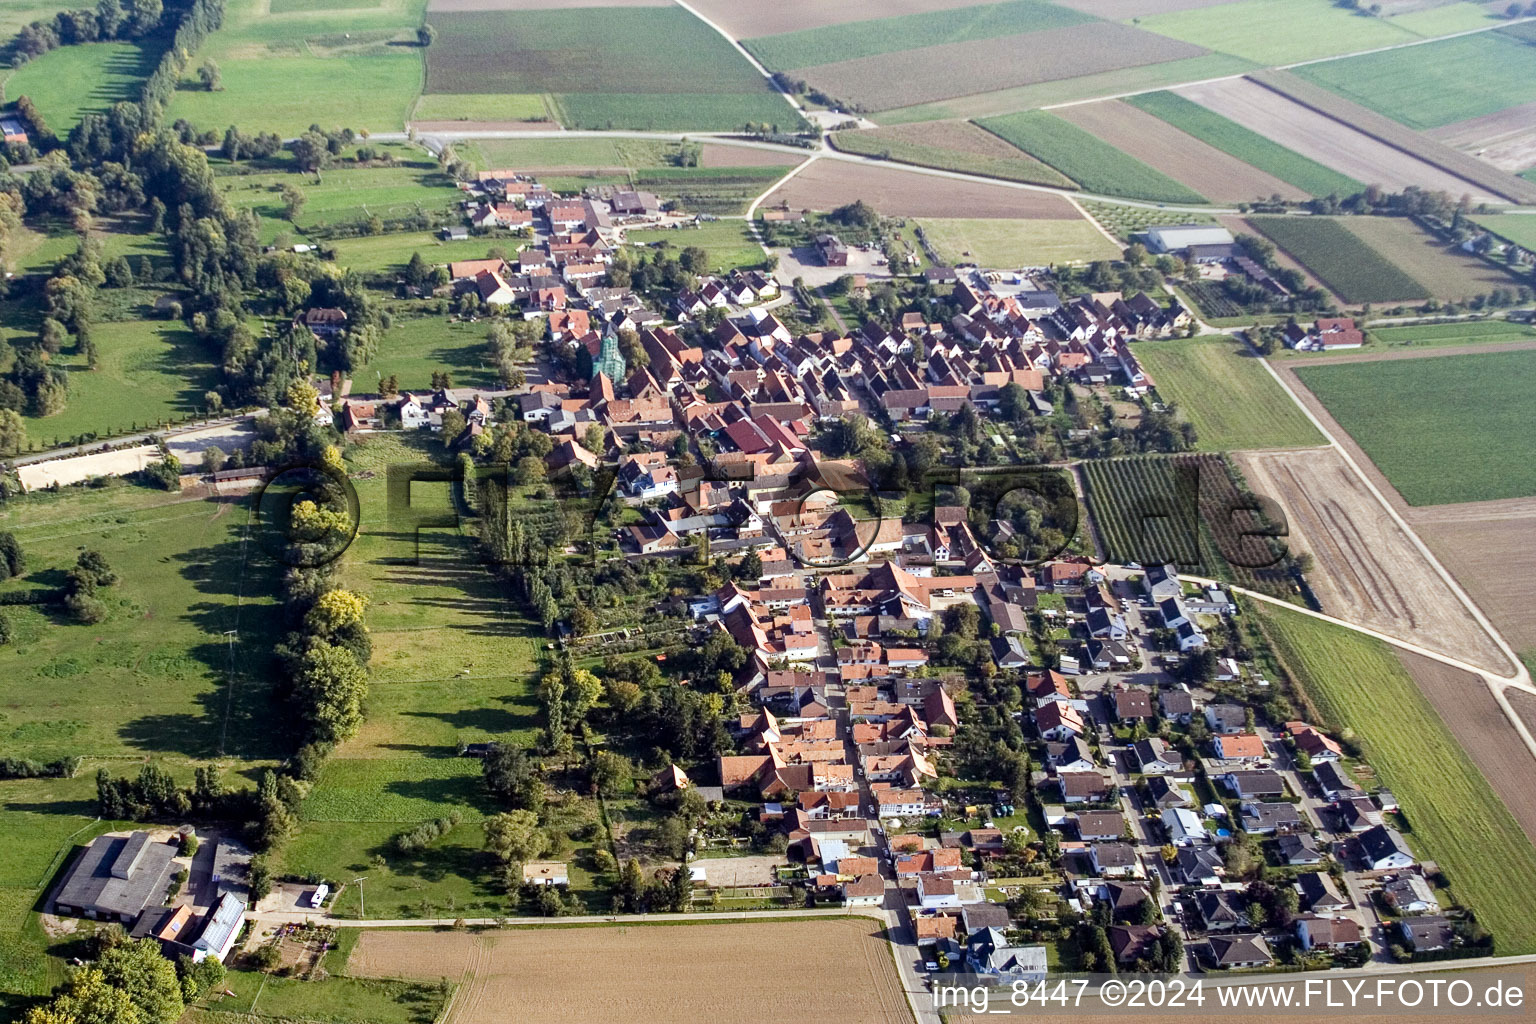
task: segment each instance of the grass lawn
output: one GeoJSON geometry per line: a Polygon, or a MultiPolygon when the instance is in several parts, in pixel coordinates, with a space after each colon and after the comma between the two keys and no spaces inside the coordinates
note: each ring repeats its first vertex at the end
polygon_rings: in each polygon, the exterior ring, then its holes
{"type": "Polygon", "coordinates": [[[1029,111],[983,120],[980,125],[1013,145],[1048,164],[1082,186],[1085,191],[1156,201],[1180,203],[1204,203],[1204,198],[1187,187],[1076,126],[1046,111],[1029,111]]]}
{"type": "Polygon", "coordinates": [[[634,244],[646,245],[657,242],[665,242],[677,248],[695,246],[702,247],[708,255],[711,271],[718,274],[738,267],[754,268],[762,266],[767,258],[761,247],[753,238],[744,220],[719,220],[703,222],[696,228],[632,230],[626,233],[627,240],[634,244]]]}
{"type": "Polygon", "coordinates": [[[1536,495],[1536,409],[1527,384],[1536,370],[1536,350],[1521,350],[1455,358],[1426,358],[1384,362],[1297,366],[1297,374],[1357,442],[1411,505],[1431,505],[1536,495]]]}
{"type": "Polygon", "coordinates": [[[1191,81],[1240,73],[1255,68],[1255,63],[1225,54],[1211,54],[1067,78],[879,112],[876,118],[881,125],[889,125],[946,119],[987,117],[1050,105],[1144,90],[1154,90],[1191,81]]]}
{"type": "Polygon", "coordinates": [[[218,994],[211,996],[187,1019],[195,1024],[207,1024],[256,1018],[280,1021],[299,1020],[341,1024],[423,1024],[438,1019],[451,991],[430,985],[400,981],[331,976],[318,981],[273,977],[255,971],[230,970],[218,994]],[[226,990],[234,996],[221,994],[226,990]]]}
{"type": "Polygon", "coordinates": [[[1349,630],[1266,605],[1257,607],[1261,624],[1290,673],[1322,713],[1324,727],[1353,729],[1382,784],[1396,795],[1412,828],[1410,840],[1421,857],[1437,861],[1458,897],[1494,935],[1500,956],[1536,952],[1536,891],[1508,882],[1536,874],[1536,850],[1387,645],[1349,630]]]}
{"type": "Polygon", "coordinates": [[[1009,0],[1005,2],[858,21],[750,39],[742,44],[770,70],[780,71],[890,53],[941,44],[967,42],[1070,26],[1094,19],[1074,9],[1036,0],[1009,0]]]}
{"type": "Polygon", "coordinates": [[[1310,217],[1252,217],[1250,222],[1348,303],[1385,303],[1409,301],[1426,298],[1431,290],[1407,274],[1336,218],[1310,217]]]}
{"type": "Polygon", "coordinates": [[[456,387],[497,387],[496,369],[490,361],[485,337],[489,324],[451,321],[445,316],[435,314],[430,316],[399,315],[382,337],[376,357],[353,374],[359,391],[373,390],[381,377],[396,375],[401,389],[428,388],[433,371],[448,370],[456,387]]]}
{"type": "Polygon", "coordinates": [[[924,219],[920,223],[927,239],[950,266],[970,261],[989,268],[1018,268],[1061,263],[1079,263],[1120,258],[1122,252],[1083,217],[1069,220],[1016,220],[924,219]]]}
{"type": "Polygon", "coordinates": [[[130,431],[135,423],[139,428],[202,412],[204,394],[222,379],[212,356],[181,323],[157,320],[96,323],[91,330],[98,350],[98,367],[93,371],[74,349],[65,349],[54,362],[70,371],[68,401],[64,411],[44,418],[26,417],[29,439],[40,447],[88,432],[103,436],[130,431]]]}
{"type": "Polygon", "coordinates": [[[1006,156],[994,156],[927,144],[906,134],[902,138],[883,133],[881,129],[836,132],[831,138],[838,149],[921,166],[987,176],[1008,180],[1072,188],[1073,183],[1053,168],[1021,152],[1006,156]]]}
{"type": "Polygon", "coordinates": [[[1135,353],[1156,383],[1158,393],[1165,403],[1176,404],[1182,415],[1195,426],[1199,449],[1215,451],[1317,445],[1325,441],[1299,408],[1244,345],[1228,337],[1143,342],[1135,346],[1135,353]]]}
{"type": "Polygon", "coordinates": [[[1368,216],[1343,218],[1339,223],[1375,251],[1390,255],[1393,262],[1413,279],[1426,287],[1435,298],[1447,301],[1465,301],[1498,288],[1513,289],[1523,282],[1503,269],[1443,241],[1406,218],[1368,216]]]}
{"type": "Polygon", "coordinates": [[[305,232],[323,226],[363,221],[374,215],[386,218],[407,216],[418,211],[434,212],[454,208],[461,196],[449,178],[440,172],[435,161],[422,159],[423,154],[395,146],[391,150],[406,161],[394,166],[340,167],[323,172],[317,181],[315,176],[289,172],[220,175],[217,179],[221,192],[233,206],[253,209],[267,225],[281,231],[290,227],[284,217],[282,192],[285,187],[296,187],[306,198],[294,226],[305,232]]]}
{"type": "Polygon", "coordinates": [[[1485,321],[1481,322],[1457,323],[1373,329],[1369,332],[1376,342],[1394,347],[1430,348],[1450,346],[1536,340],[1536,327],[1503,321],[1485,321]]]}
{"type": "Polygon", "coordinates": [[[1310,65],[1296,69],[1297,75],[1416,129],[1428,129],[1495,112],[1511,106],[1536,101],[1536,55],[1530,46],[1496,32],[1482,32],[1414,47],[1310,65]]]}
{"type": "Polygon", "coordinates": [[[1363,184],[1292,151],[1253,131],[1172,92],[1161,91],[1128,97],[1127,102],[1228,154],[1316,196],[1335,194],[1346,196],[1363,190],[1363,184]]]}
{"type": "Polygon", "coordinates": [[[477,94],[458,93],[425,95],[420,98],[411,115],[413,121],[462,121],[485,122],[508,121],[544,121],[550,116],[547,98],[541,94],[477,94]]]}
{"type": "MultiPolygon", "coordinates": [[[[1536,215],[1522,214],[1474,216],[1472,220],[1500,237],[1529,249],[1536,249],[1536,215]]],[[[1536,167],[1525,176],[1536,175],[1536,167]]]]}
{"type": "Polygon", "coordinates": [[[10,101],[25,95],[31,98],[51,128],[62,140],[85,113],[104,112],[117,102],[125,100],[137,102],[140,98],[142,84],[153,71],[168,41],[163,37],[158,36],[131,42],[111,42],[63,46],[31,61],[8,75],[4,82],[4,96],[10,101]]]}
{"type": "Polygon", "coordinates": [[[214,58],[222,70],[223,90],[209,93],[196,82],[195,73],[200,60],[191,61],[166,117],[169,121],[181,116],[198,125],[225,126],[236,123],[244,132],[275,131],[290,137],[315,122],[327,128],[345,126],[356,129],[401,130],[422,85],[423,50],[414,45],[415,31],[422,21],[426,0],[383,0],[365,7],[335,10],[335,5],[294,4],[272,5],[263,0],[229,0],[223,27],[209,38],[197,56],[214,58]]]}
{"type": "Polygon", "coordinates": [[[1420,38],[1417,34],[1377,17],[1349,11],[1328,0],[1242,0],[1236,3],[1153,15],[1139,19],[1138,27],[1265,65],[1282,64],[1402,43],[1420,38]]]}
{"type": "Polygon", "coordinates": [[[225,754],[259,760],[285,754],[285,738],[270,726],[268,655],[276,632],[272,574],[258,544],[241,545],[248,514],[247,504],[176,500],[162,493],[167,503],[142,508],[30,499],[8,506],[0,525],[16,534],[28,558],[26,578],[4,584],[5,591],[56,587],[83,547],[100,551],[121,579],[101,594],[111,613],[100,625],[81,625],[54,613],[49,605],[19,606],[8,611],[16,638],[0,655],[4,716],[0,723],[0,748],[15,756],[46,759],[72,754],[90,756],[207,758],[225,754]],[[230,686],[231,655],[225,630],[240,629],[230,686]],[[44,515],[24,519],[33,505],[44,515]]]}
{"type": "Polygon", "coordinates": [[[1393,24],[1426,37],[1435,37],[1487,27],[1491,23],[1504,21],[1503,12],[1490,4],[1482,4],[1463,0],[1459,2],[1414,11],[1394,16],[1390,19],[1393,24]]]}
{"type": "Polygon", "coordinates": [[[407,232],[376,235],[368,235],[337,239],[325,243],[335,248],[337,264],[363,273],[402,270],[417,251],[430,263],[441,264],[459,260],[486,258],[490,249],[499,248],[510,254],[525,242],[509,235],[476,236],[462,241],[446,241],[432,232],[407,232]]]}

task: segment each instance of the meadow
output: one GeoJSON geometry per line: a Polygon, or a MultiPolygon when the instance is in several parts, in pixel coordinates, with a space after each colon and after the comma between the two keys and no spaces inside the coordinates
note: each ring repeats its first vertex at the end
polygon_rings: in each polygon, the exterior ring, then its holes
{"type": "Polygon", "coordinates": [[[24,95],[30,97],[52,130],[62,139],[85,113],[104,112],[118,101],[139,101],[143,83],[154,70],[168,41],[162,35],[134,41],[121,41],[63,46],[28,62],[8,75],[4,81],[4,97],[12,101],[24,95]]]}
{"type": "Polygon", "coordinates": [[[1118,259],[1122,253],[1085,218],[1070,220],[924,219],[919,222],[926,238],[937,250],[941,258],[950,265],[973,263],[990,268],[1019,268],[1118,259]]]}
{"type": "Polygon", "coordinates": [[[537,171],[544,169],[628,169],[676,166],[680,144],[644,139],[585,138],[482,139],[456,144],[455,151],[481,169],[507,168],[537,171]]]}
{"type": "Polygon", "coordinates": [[[1173,405],[1196,428],[1199,450],[1214,451],[1320,445],[1325,441],[1303,412],[1245,346],[1229,336],[1145,342],[1135,346],[1136,355],[1156,383],[1157,394],[1164,402],[1173,405]]]}
{"type": "Polygon", "coordinates": [[[481,105],[490,94],[550,94],[553,111],[567,128],[656,128],[731,129],[750,121],[799,127],[799,117],[742,56],[706,24],[680,8],[616,7],[604,11],[602,30],[596,32],[589,12],[581,10],[461,11],[433,13],[432,22],[439,35],[427,54],[426,94],[472,94],[481,105]],[[686,55],[686,65],[678,66],[679,54],[686,55]]]}
{"type": "Polygon", "coordinates": [[[1491,321],[1419,325],[1402,327],[1372,328],[1369,333],[1372,339],[1377,343],[1392,347],[1433,348],[1464,345],[1476,345],[1536,341],[1536,327],[1505,321],[1491,321]]]}
{"type": "Polygon", "coordinates": [[[1138,19],[1141,28],[1265,65],[1283,64],[1413,41],[1419,36],[1384,19],[1348,10],[1330,0],[1242,0],[1236,3],[1158,14],[1138,19]]]}
{"type": "Polygon", "coordinates": [[[1172,92],[1160,91],[1128,97],[1125,101],[1224,152],[1316,196],[1338,195],[1347,196],[1363,190],[1363,184],[1336,172],[1208,109],[1172,92]]]}
{"type": "Polygon", "coordinates": [[[1164,174],[1125,154],[1087,132],[1045,111],[1029,111],[980,121],[980,125],[1013,145],[1048,164],[1078,183],[1086,191],[1153,201],[1179,203],[1205,203],[1203,197],[1164,174]]]}
{"type": "Polygon", "coordinates": [[[1345,301],[1351,303],[1385,303],[1418,300],[1429,296],[1429,289],[1411,277],[1335,218],[1310,217],[1250,217],[1249,222],[1310,271],[1345,301]]]}
{"type": "Polygon", "coordinates": [[[400,131],[421,89],[423,57],[414,35],[421,22],[426,0],[383,0],[365,7],[301,4],[270,5],[263,0],[229,0],[223,27],[211,35],[197,56],[213,58],[221,68],[223,89],[210,93],[194,77],[200,60],[190,61],[185,77],[168,110],[167,119],[184,118],[196,124],[221,127],[233,124],[245,132],[274,131],[290,137],[317,123],[325,127],[400,131]]]}
{"type": "Polygon", "coordinates": [[[464,240],[445,241],[438,234],[430,232],[402,232],[377,235],[363,235],[332,240],[325,244],[336,251],[336,264],[365,273],[403,270],[413,254],[418,252],[430,263],[439,264],[460,260],[485,258],[493,247],[511,251],[520,241],[507,235],[474,236],[464,240]]]}
{"type": "MultiPolygon", "coordinates": [[[[1536,250],[1536,216],[1522,214],[1476,215],[1472,219],[1478,224],[1500,237],[1528,249],[1536,250]]],[[[1536,174],[1536,167],[1526,174],[1536,174]]]]}
{"type": "Polygon", "coordinates": [[[226,1021],[322,1021],[326,1024],[426,1024],[439,1019],[452,991],[451,986],[378,979],[364,979],[332,974],[319,980],[276,977],[260,971],[236,970],[228,972],[219,994],[207,998],[204,1006],[191,1009],[183,1019],[187,1024],[222,1024],[226,1021]]]}
{"type": "Polygon", "coordinates": [[[1482,32],[1408,48],[1309,65],[1295,69],[1295,74],[1416,129],[1430,129],[1536,100],[1536,52],[1531,46],[1496,32],[1482,32]]]}
{"type": "Polygon", "coordinates": [[[417,212],[434,213],[453,209],[461,198],[451,179],[441,172],[434,160],[424,159],[422,153],[399,146],[386,149],[401,161],[392,166],[341,166],[313,175],[291,172],[220,174],[217,179],[221,193],[235,207],[252,209],[265,221],[286,226],[282,193],[288,186],[296,189],[305,197],[303,206],[293,225],[302,231],[365,220],[374,215],[387,219],[408,216],[417,212]]]}
{"type": "Polygon", "coordinates": [[[1037,0],[1009,0],[1005,2],[859,21],[744,40],[744,47],[771,70],[779,71],[904,51],[944,43],[955,43],[1009,36],[1084,23],[1095,19],[1071,8],[1037,0]]]}
{"type": "Polygon", "coordinates": [[[1355,440],[1410,505],[1435,505],[1536,495],[1536,436],[1531,432],[1532,408],[1527,382],[1536,370],[1536,350],[1518,350],[1452,358],[1434,357],[1377,362],[1296,366],[1297,375],[1355,440]]]}
{"type": "Polygon", "coordinates": [[[1054,169],[1011,146],[996,136],[968,122],[943,121],[928,123],[836,132],[831,135],[831,141],[837,149],[915,165],[1029,183],[1071,188],[1076,184],[1054,169]]]}
{"type": "Polygon", "coordinates": [[[639,245],[648,245],[660,242],[679,248],[698,246],[706,251],[711,272],[722,273],[740,267],[761,267],[766,259],[763,249],[751,234],[744,220],[716,220],[702,223],[694,228],[632,230],[626,233],[628,242],[639,245]]]}
{"type": "Polygon", "coordinates": [[[1410,843],[1422,859],[1433,859],[1446,875],[1457,898],[1475,912],[1479,922],[1493,933],[1499,956],[1536,952],[1536,895],[1529,887],[1511,886],[1508,880],[1536,873],[1536,850],[1389,647],[1377,640],[1331,624],[1268,606],[1258,606],[1260,623],[1286,669],[1321,714],[1319,724],[1332,730],[1353,730],[1382,786],[1390,788],[1402,807],[1410,843]]]}

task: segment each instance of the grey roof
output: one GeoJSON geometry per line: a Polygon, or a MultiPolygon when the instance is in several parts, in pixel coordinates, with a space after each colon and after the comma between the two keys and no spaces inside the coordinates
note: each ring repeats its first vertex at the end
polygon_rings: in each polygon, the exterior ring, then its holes
{"type": "Polygon", "coordinates": [[[1329,792],[1352,792],[1359,791],[1359,785],[1342,770],[1336,762],[1324,761],[1313,765],[1314,776],[1320,787],[1329,792]]]}
{"type": "Polygon", "coordinates": [[[78,859],[56,897],[56,903],[64,907],[130,920],[152,903],[158,904],[165,894],[175,847],[167,843],[151,841],[148,832],[136,832],[129,836],[99,836],[78,859]]]}
{"type": "Polygon", "coordinates": [[[1384,859],[1398,852],[1412,860],[1414,856],[1399,832],[1384,825],[1378,825],[1361,834],[1359,840],[1361,850],[1372,861],[1384,859]]]}
{"type": "Polygon", "coordinates": [[[1041,945],[994,948],[987,959],[987,968],[1000,974],[1044,974],[1047,969],[1047,952],[1045,947],[1041,945]]]}
{"type": "Polygon", "coordinates": [[[1242,812],[1245,822],[1252,821],[1252,828],[1275,828],[1300,824],[1301,818],[1295,805],[1285,802],[1251,802],[1242,804],[1242,812]]]}
{"type": "Polygon", "coordinates": [[[246,908],[245,902],[227,892],[221,898],[219,903],[207,917],[207,922],[200,936],[193,944],[195,949],[213,952],[221,951],[233,932],[238,930],[242,925],[246,908]]]}
{"type": "Polygon", "coordinates": [[[1194,847],[1187,846],[1178,848],[1176,856],[1176,863],[1182,876],[1188,880],[1193,880],[1210,875],[1217,874],[1219,870],[1224,868],[1224,862],[1220,854],[1210,847],[1194,847]]]}
{"type": "Polygon", "coordinates": [[[1210,938],[1210,946],[1213,959],[1219,965],[1251,963],[1269,963],[1272,958],[1264,938],[1259,935],[1241,935],[1239,936],[1219,936],[1210,938]]]}
{"type": "Polygon", "coordinates": [[[1348,906],[1348,901],[1338,890],[1331,876],[1320,872],[1309,872],[1296,876],[1303,903],[1309,908],[1321,904],[1328,906],[1348,906]]]}
{"type": "Polygon", "coordinates": [[[962,923],[968,935],[983,929],[1006,929],[1009,925],[1009,914],[1006,907],[989,902],[964,905],[960,912],[962,923]]]}
{"type": "Polygon", "coordinates": [[[1129,844],[1117,842],[1105,842],[1096,844],[1092,847],[1097,864],[1102,868],[1135,866],[1136,862],[1135,848],[1129,844]]]}
{"type": "Polygon", "coordinates": [[[1282,778],[1277,772],[1267,769],[1241,770],[1221,774],[1218,778],[1226,788],[1240,796],[1282,795],[1284,791],[1284,783],[1282,778]]]}
{"type": "Polygon", "coordinates": [[[1417,950],[1430,950],[1448,946],[1455,935],[1453,923],[1447,918],[1442,916],[1427,916],[1423,917],[1405,919],[1399,922],[1400,931],[1412,947],[1417,950]]]}
{"type": "Polygon", "coordinates": [[[1245,917],[1232,898],[1225,891],[1204,891],[1197,894],[1196,901],[1202,920],[1209,925],[1225,923],[1236,923],[1245,917]]]}
{"type": "Polygon", "coordinates": [[[1322,855],[1311,836],[1306,834],[1289,834],[1281,837],[1278,841],[1278,847],[1281,854],[1288,862],[1293,864],[1304,861],[1320,860],[1322,855]]]}
{"type": "Polygon", "coordinates": [[[1184,791],[1167,778],[1163,776],[1148,776],[1145,781],[1148,795],[1155,805],[1160,808],[1187,806],[1191,801],[1184,791]]]}
{"type": "Polygon", "coordinates": [[[1240,727],[1246,725],[1246,713],[1243,707],[1233,704],[1208,704],[1205,710],[1207,716],[1211,721],[1229,726],[1240,727]]]}

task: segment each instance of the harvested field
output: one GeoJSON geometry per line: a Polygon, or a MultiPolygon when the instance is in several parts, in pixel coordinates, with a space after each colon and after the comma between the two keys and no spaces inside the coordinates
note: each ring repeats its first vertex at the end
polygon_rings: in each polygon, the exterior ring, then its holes
{"type": "Polygon", "coordinates": [[[1023,112],[985,120],[983,126],[1014,145],[1040,159],[1077,181],[1087,191],[1160,202],[1203,203],[1203,197],[1179,182],[1049,111],[1023,112]]]}
{"type": "Polygon", "coordinates": [[[1201,9],[1233,2],[1235,0],[1059,0],[1063,5],[1110,21],[1121,21],[1133,18],[1185,10],[1201,9]]]}
{"type": "Polygon", "coordinates": [[[990,132],[967,121],[949,120],[834,133],[831,138],[836,148],[866,155],[881,156],[905,163],[1024,182],[1071,188],[1076,184],[1053,168],[1021,151],[990,132]]]}
{"type": "Polygon", "coordinates": [[[708,168],[731,167],[754,167],[779,166],[800,162],[793,151],[759,149],[748,147],[706,143],[701,147],[700,166],[708,168]]]}
{"type": "Polygon", "coordinates": [[[1483,680],[1476,675],[1406,651],[1398,651],[1398,658],[1443,721],[1529,838],[1536,843],[1536,788],[1529,785],[1536,761],[1483,680]]]}
{"type": "Polygon", "coordinates": [[[1536,202],[1536,185],[1501,171],[1477,159],[1416,132],[1385,116],[1284,71],[1266,70],[1252,73],[1253,80],[1297,103],[1325,116],[1350,126],[1376,140],[1413,156],[1455,178],[1470,182],[1491,194],[1524,203],[1536,202]]]}
{"type": "Polygon", "coordinates": [[[1070,201],[1058,195],[1003,186],[960,182],[915,172],[824,158],[817,159],[764,201],[768,207],[786,203],[793,209],[831,210],[863,198],[886,216],[902,217],[1039,219],[1064,220],[1078,216],[1070,201]]]}
{"type": "Polygon", "coordinates": [[[840,100],[874,110],[928,103],[937,100],[1197,56],[1206,52],[1202,48],[1111,22],[1092,23],[970,42],[944,44],[906,51],[899,61],[883,54],[795,70],[792,74],[840,100]],[[1019,60],[1019,53],[1026,47],[1031,59],[1019,60]]]}
{"type": "Polygon", "coordinates": [[[693,0],[690,5],[706,17],[725,28],[733,38],[740,40],[838,24],[974,6],[977,0],[848,0],[832,4],[824,0],[777,0],[771,3],[744,3],[740,0],[693,0]]]}
{"type": "Polygon", "coordinates": [[[1536,499],[1511,499],[1458,505],[1425,507],[1411,510],[1406,516],[1415,530],[1517,651],[1536,650],[1536,547],[1530,540],[1536,533],[1536,499]]]}
{"type": "Polygon", "coordinates": [[[1458,612],[1459,600],[1395,522],[1381,511],[1380,505],[1335,449],[1233,455],[1254,493],[1274,499],[1286,513],[1291,550],[1312,552],[1316,566],[1308,578],[1325,612],[1399,638],[1435,648],[1462,660],[1501,672],[1510,670],[1494,643],[1468,615],[1458,612]]]}
{"type": "Polygon", "coordinates": [[[1389,255],[1392,262],[1416,281],[1428,288],[1431,295],[1440,300],[1462,301],[1498,288],[1514,288],[1521,282],[1507,272],[1440,240],[1405,218],[1369,217],[1349,217],[1339,221],[1342,225],[1376,251],[1389,255]]]}
{"type": "Polygon", "coordinates": [[[1118,100],[1062,107],[1054,113],[1212,200],[1236,202],[1265,199],[1277,193],[1290,200],[1310,199],[1310,194],[1233,157],[1177,129],[1150,114],[1118,100]]]}
{"type": "Polygon", "coordinates": [[[1467,152],[1503,170],[1518,173],[1536,165],[1536,103],[1527,103],[1490,114],[1448,124],[1427,133],[1433,139],[1467,152]]]}
{"type": "Polygon", "coordinates": [[[817,1018],[860,1024],[908,1024],[912,1018],[881,923],[864,917],[808,920],[567,929],[553,927],[501,933],[397,933],[365,931],[349,961],[354,976],[437,980],[445,977],[460,982],[445,1024],[499,1024],[513,1005],[525,1024],[608,1024],[615,1021],[667,1021],[679,1024],[749,1024],[804,1015],[812,996],[817,1018]],[[764,970],[765,950],[792,948],[805,963],[837,964],[839,984],[827,985],[810,974],[764,970]]]}
{"type": "Polygon", "coordinates": [[[1312,109],[1292,101],[1249,79],[1231,79],[1175,89],[1176,93],[1348,177],[1398,192],[1410,184],[1459,195],[1470,191],[1486,197],[1492,192],[1476,186],[1312,109]]]}

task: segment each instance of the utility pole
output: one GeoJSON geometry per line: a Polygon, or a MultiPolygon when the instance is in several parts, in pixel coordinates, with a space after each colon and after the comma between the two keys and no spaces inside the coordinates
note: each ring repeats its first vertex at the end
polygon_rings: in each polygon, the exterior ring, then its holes
{"type": "Polygon", "coordinates": [[[357,885],[359,890],[360,914],[361,918],[366,920],[366,916],[363,884],[366,880],[366,876],[353,879],[353,884],[357,885]]]}

